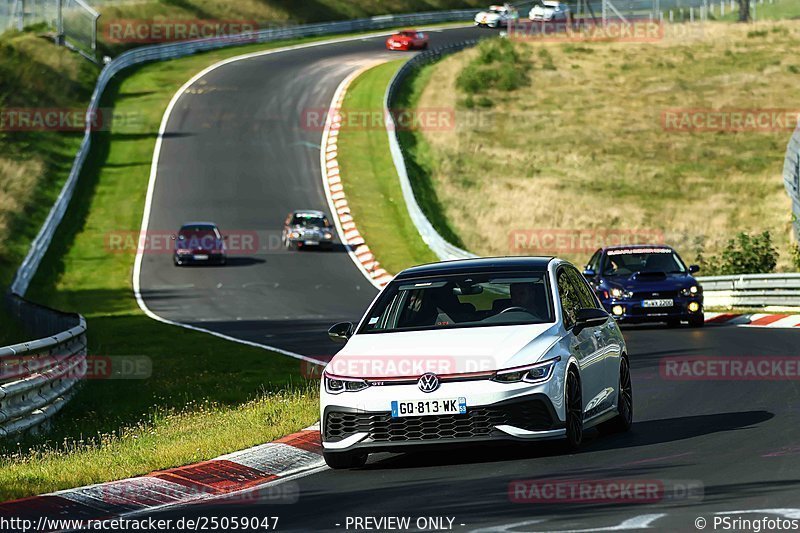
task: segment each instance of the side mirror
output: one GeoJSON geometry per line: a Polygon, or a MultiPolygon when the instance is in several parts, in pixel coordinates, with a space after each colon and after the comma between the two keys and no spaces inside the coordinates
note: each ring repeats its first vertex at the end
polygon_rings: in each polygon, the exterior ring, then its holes
{"type": "Polygon", "coordinates": [[[593,279],[596,275],[596,271],[592,269],[588,268],[586,268],[583,272],[584,277],[588,279],[593,279]]]}
{"type": "Polygon", "coordinates": [[[332,326],[328,331],[328,335],[331,340],[338,343],[346,343],[347,341],[353,334],[354,325],[350,322],[341,322],[332,326]]]}
{"type": "Polygon", "coordinates": [[[578,327],[597,326],[605,323],[610,317],[604,310],[595,308],[583,308],[577,310],[576,317],[576,324],[578,327]]]}
{"type": "Polygon", "coordinates": [[[689,268],[689,272],[691,273],[695,273],[699,271],[700,269],[701,268],[697,265],[690,265],[689,268]]]}

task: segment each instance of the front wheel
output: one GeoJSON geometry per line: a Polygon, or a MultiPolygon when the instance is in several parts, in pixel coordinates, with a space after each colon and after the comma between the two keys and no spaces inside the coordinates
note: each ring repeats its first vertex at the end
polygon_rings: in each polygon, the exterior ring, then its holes
{"type": "Polygon", "coordinates": [[[573,367],[568,372],[566,383],[566,442],[569,449],[573,451],[577,450],[580,446],[582,442],[583,432],[583,411],[581,385],[577,372],[573,367]]]}
{"type": "Polygon", "coordinates": [[[345,469],[356,468],[364,466],[366,463],[368,455],[364,453],[350,452],[338,452],[334,453],[330,452],[323,452],[323,456],[326,463],[331,469],[345,469]]]}
{"type": "Polygon", "coordinates": [[[633,413],[633,408],[632,385],[629,362],[626,357],[622,357],[620,363],[620,367],[618,387],[618,415],[609,421],[602,423],[598,428],[605,433],[619,433],[628,431],[632,427],[633,413]]]}

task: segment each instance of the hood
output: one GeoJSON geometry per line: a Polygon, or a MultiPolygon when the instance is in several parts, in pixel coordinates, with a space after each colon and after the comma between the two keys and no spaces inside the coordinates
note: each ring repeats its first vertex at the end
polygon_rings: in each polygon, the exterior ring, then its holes
{"type": "Polygon", "coordinates": [[[476,18],[489,19],[497,19],[501,16],[497,13],[485,11],[480,11],[476,16],[476,18]]]}
{"type": "Polygon", "coordinates": [[[446,329],[406,332],[357,334],[350,338],[346,345],[332,360],[327,369],[328,373],[348,377],[369,378],[416,377],[426,372],[444,374],[492,371],[536,362],[558,338],[556,323],[446,329]]]}
{"type": "Polygon", "coordinates": [[[623,287],[626,291],[676,291],[698,284],[692,275],[687,273],[681,274],[679,273],[669,274],[658,272],[660,273],[636,273],[627,277],[620,276],[604,278],[610,284],[623,287]]]}

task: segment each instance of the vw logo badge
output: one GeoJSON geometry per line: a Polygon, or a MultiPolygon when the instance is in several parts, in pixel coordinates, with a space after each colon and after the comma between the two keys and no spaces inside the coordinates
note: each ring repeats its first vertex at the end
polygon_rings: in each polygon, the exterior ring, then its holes
{"type": "Polygon", "coordinates": [[[440,383],[438,378],[435,374],[431,373],[425,373],[420,377],[418,381],[418,385],[419,389],[423,392],[428,393],[432,392],[438,389],[440,383]]]}

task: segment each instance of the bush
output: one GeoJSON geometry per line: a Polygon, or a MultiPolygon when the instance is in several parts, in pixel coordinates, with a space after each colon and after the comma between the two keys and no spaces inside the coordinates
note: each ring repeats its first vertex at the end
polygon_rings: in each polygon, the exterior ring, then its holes
{"type": "Polygon", "coordinates": [[[796,270],[800,271],[800,245],[794,243],[791,248],[791,257],[793,266],[796,270]]]}
{"type": "Polygon", "coordinates": [[[493,39],[484,41],[477,46],[478,56],[462,69],[456,80],[456,86],[461,90],[469,94],[483,94],[493,89],[505,91],[511,91],[528,84],[527,65],[522,62],[514,45],[511,41],[504,39],[493,39]]]}
{"type": "Polygon", "coordinates": [[[699,260],[701,268],[710,275],[732,275],[756,273],[766,273],[773,272],[777,264],[778,254],[771,241],[770,233],[766,231],[758,235],[752,236],[744,232],[740,233],[733,239],[729,240],[720,256],[713,256],[707,260],[701,257],[699,260]]]}

